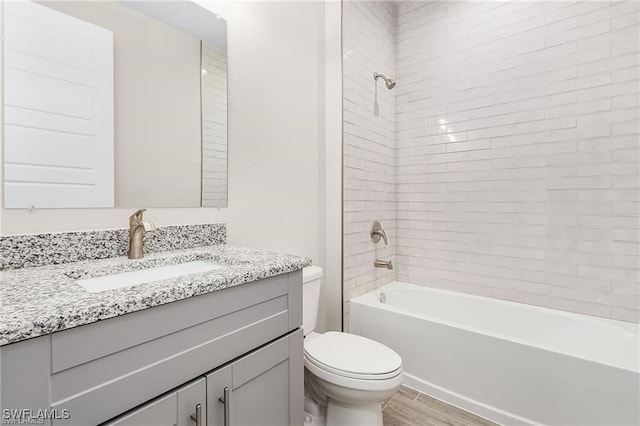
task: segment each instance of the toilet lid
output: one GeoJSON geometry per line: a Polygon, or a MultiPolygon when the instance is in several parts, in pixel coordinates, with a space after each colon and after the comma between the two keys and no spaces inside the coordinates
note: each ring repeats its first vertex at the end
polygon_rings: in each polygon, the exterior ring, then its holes
{"type": "Polygon", "coordinates": [[[335,373],[351,377],[358,377],[376,379],[381,379],[396,375],[402,365],[402,361],[399,355],[385,345],[364,337],[346,333],[336,332],[327,332],[310,341],[305,343],[305,353],[307,359],[320,367],[335,373]]]}

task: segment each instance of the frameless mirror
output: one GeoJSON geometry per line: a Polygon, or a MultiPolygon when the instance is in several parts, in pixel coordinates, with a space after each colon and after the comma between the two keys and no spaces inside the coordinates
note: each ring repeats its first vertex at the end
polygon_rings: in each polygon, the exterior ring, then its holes
{"type": "Polygon", "coordinates": [[[227,63],[226,20],[194,3],[184,1],[86,1],[4,2],[4,181],[4,208],[168,207],[227,206],[227,63]]]}

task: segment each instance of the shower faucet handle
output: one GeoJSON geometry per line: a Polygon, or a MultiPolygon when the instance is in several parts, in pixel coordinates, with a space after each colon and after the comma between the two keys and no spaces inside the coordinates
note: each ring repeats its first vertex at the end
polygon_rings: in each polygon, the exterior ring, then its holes
{"type": "Polygon", "coordinates": [[[387,237],[385,232],[378,221],[374,221],[371,228],[370,234],[371,240],[374,243],[379,243],[381,236],[384,241],[385,245],[388,245],[387,237]]]}

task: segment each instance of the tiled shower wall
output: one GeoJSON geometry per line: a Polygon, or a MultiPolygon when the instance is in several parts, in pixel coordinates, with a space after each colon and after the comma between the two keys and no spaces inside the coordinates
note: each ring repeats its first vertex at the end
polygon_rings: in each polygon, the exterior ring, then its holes
{"type": "Polygon", "coordinates": [[[640,2],[427,2],[383,3],[346,1],[343,10],[345,148],[344,301],[394,279],[492,297],[628,321],[638,322],[640,301],[639,210],[639,23],[640,2]],[[375,116],[372,72],[390,72],[399,82],[391,93],[378,83],[379,117],[375,116]],[[391,237],[391,248],[375,247],[367,237],[371,220],[379,219],[391,237]],[[373,270],[371,263],[376,256],[395,260],[395,271],[373,270]],[[395,96],[395,120],[388,115],[388,96],[395,96]],[[395,176],[388,175],[392,164],[395,176]]]}
{"type": "Polygon", "coordinates": [[[345,328],[348,328],[348,300],[393,280],[393,271],[372,267],[376,258],[393,261],[394,215],[394,94],[386,88],[382,80],[374,81],[373,72],[394,75],[394,9],[389,2],[361,2],[345,0],[343,4],[343,10],[344,146],[344,271],[345,328]],[[388,237],[390,246],[385,247],[383,242],[376,244],[371,242],[369,232],[373,220],[379,220],[388,237]]]}
{"type": "Polygon", "coordinates": [[[398,280],[627,321],[638,321],[639,313],[639,151],[639,1],[594,2],[408,2],[398,5],[395,53],[396,93],[395,184],[396,276],[398,280]]]}

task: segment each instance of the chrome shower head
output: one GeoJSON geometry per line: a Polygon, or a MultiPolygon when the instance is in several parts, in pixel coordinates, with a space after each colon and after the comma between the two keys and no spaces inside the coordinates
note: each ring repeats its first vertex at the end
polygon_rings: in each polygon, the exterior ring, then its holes
{"type": "Polygon", "coordinates": [[[376,72],[375,74],[374,72],[374,78],[377,82],[378,78],[382,78],[385,82],[386,87],[390,90],[394,88],[396,85],[396,81],[392,79],[387,77],[382,74],[376,72]]]}

